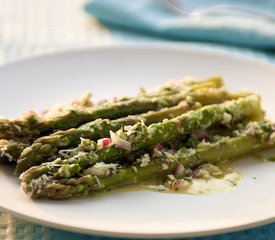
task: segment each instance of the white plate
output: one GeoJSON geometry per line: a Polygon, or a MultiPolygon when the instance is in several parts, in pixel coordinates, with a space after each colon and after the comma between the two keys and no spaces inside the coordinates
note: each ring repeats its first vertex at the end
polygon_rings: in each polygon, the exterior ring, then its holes
{"type": "MultiPolygon", "coordinates": [[[[78,200],[60,201],[33,201],[19,190],[19,182],[8,169],[1,166],[0,173],[0,187],[1,191],[0,204],[2,210],[10,212],[29,221],[63,229],[80,232],[112,236],[157,237],[175,237],[194,236],[225,232],[241,229],[275,221],[275,163],[264,163],[251,159],[245,159],[236,163],[245,176],[234,191],[218,194],[197,196],[174,194],[168,194],[144,191],[108,194],[104,196],[78,200]]],[[[41,109],[58,102],[67,101],[92,89],[97,99],[117,95],[131,95],[136,93],[140,85],[151,87],[161,83],[170,78],[180,78],[186,75],[192,75],[198,77],[203,77],[215,74],[220,74],[224,76],[228,87],[235,90],[245,88],[256,91],[262,95],[264,106],[269,116],[274,118],[275,114],[274,104],[275,100],[275,68],[269,65],[215,53],[189,50],[176,46],[165,46],[116,47],[78,51],[36,58],[11,64],[0,68],[1,91],[0,99],[1,113],[9,117],[15,117],[34,106],[41,109]]]]}

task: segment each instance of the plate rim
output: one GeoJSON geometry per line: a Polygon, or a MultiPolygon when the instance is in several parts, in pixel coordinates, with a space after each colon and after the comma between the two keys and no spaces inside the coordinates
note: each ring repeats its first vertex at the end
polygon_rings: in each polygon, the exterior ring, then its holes
{"type": "Polygon", "coordinates": [[[101,230],[91,229],[85,229],[77,227],[64,225],[63,224],[50,222],[39,218],[27,216],[1,206],[0,205],[0,210],[7,213],[19,218],[24,221],[28,221],[34,224],[44,225],[44,226],[57,229],[57,230],[73,232],[75,233],[92,235],[100,237],[114,237],[131,238],[146,239],[157,238],[161,239],[170,238],[177,238],[200,237],[204,237],[231,233],[263,226],[265,225],[274,223],[275,219],[275,216],[267,219],[261,220],[256,222],[252,222],[244,224],[238,226],[234,226],[226,228],[222,228],[207,230],[190,232],[186,233],[160,233],[162,234],[154,233],[133,233],[105,231],[101,230]]]}
{"type": "MultiPolygon", "coordinates": [[[[8,61],[0,66],[0,70],[9,67],[27,62],[38,61],[45,59],[58,57],[59,56],[89,53],[96,51],[124,50],[151,49],[163,51],[164,50],[170,51],[171,50],[179,50],[183,52],[202,54],[206,56],[209,55],[213,57],[218,57],[230,59],[235,59],[242,62],[258,64],[275,69],[275,65],[268,61],[260,60],[250,56],[245,56],[235,53],[218,49],[208,49],[197,46],[185,46],[178,43],[122,43],[120,44],[90,47],[84,48],[63,50],[53,53],[40,54],[35,56],[25,57],[21,59],[8,61]]],[[[7,213],[11,213],[12,215],[21,219],[29,221],[35,224],[40,224],[49,227],[78,233],[91,234],[99,236],[131,238],[180,238],[204,236],[214,235],[239,231],[246,229],[257,227],[274,222],[275,220],[275,216],[267,219],[262,219],[258,221],[246,223],[238,226],[233,226],[226,228],[222,228],[183,233],[179,232],[175,233],[164,233],[159,234],[155,233],[138,233],[116,232],[92,229],[80,228],[81,227],[68,226],[63,224],[50,222],[42,219],[25,215],[4,207],[0,205],[0,210],[7,213]]]]}
{"type": "Polygon", "coordinates": [[[23,56],[22,58],[10,60],[1,64],[0,65],[0,69],[14,65],[21,64],[25,62],[31,61],[42,60],[46,58],[62,55],[81,54],[93,51],[127,50],[140,49],[169,50],[176,50],[185,51],[189,53],[195,52],[196,53],[202,53],[202,54],[234,59],[251,63],[260,64],[264,66],[269,67],[275,68],[275,64],[267,60],[259,59],[255,56],[249,55],[243,55],[235,51],[224,50],[220,48],[207,48],[198,44],[199,45],[184,45],[180,43],[174,42],[158,42],[129,42],[125,43],[121,42],[115,43],[113,45],[95,46],[81,47],[77,48],[63,49],[55,52],[39,53],[34,55],[28,56],[23,56]]]}

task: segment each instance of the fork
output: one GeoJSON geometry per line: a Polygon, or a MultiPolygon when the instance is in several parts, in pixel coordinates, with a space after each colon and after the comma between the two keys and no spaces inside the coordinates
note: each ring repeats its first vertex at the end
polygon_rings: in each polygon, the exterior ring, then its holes
{"type": "MultiPolygon", "coordinates": [[[[259,1],[257,6],[249,4],[244,2],[238,1],[234,3],[234,1],[222,0],[224,1],[218,0],[209,0],[211,1],[205,0],[204,1],[198,0],[164,0],[164,3],[171,9],[180,14],[188,16],[200,16],[204,15],[223,14],[244,14],[252,16],[256,16],[263,17],[275,21],[275,14],[268,12],[269,6],[264,6],[263,1],[259,1]]],[[[274,6],[275,5],[275,1],[273,1],[274,6]]]]}

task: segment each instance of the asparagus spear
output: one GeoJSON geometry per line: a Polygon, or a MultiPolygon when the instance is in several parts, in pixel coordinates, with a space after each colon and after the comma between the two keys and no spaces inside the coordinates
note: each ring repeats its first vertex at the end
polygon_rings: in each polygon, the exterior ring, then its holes
{"type": "Polygon", "coordinates": [[[88,109],[78,109],[72,110],[60,117],[40,121],[32,128],[37,129],[41,132],[49,132],[55,129],[65,130],[71,128],[76,127],[87,122],[95,120],[99,118],[115,119],[129,115],[142,113],[153,110],[158,110],[164,107],[168,107],[177,105],[180,101],[184,100],[189,93],[192,92],[196,85],[192,85],[190,88],[180,93],[173,95],[164,96],[149,98],[145,98],[143,97],[120,102],[116,102],[112,104],[95,107],[88,109]]]}
{"type": "Polygon", "coordinates": [[[16,162],[16,161],[19,157],[22,151],[28,146],[29,146],[28,141],[21,139],[20,141],[16,140],[9,140],[1,139],[0,142],[0,163],[3,163],[16,162]]]}
{"type": "MultiPolygon", "coordinates": [[[[262,113],[261,112],[260,99],[256,94],[239,99],[230,101],[220,104],[216,104],[205,106],[200,109],[190,111],[175,118],[169,120],[165,120],[159,123],[155,123],[147,127],[143,123],[138,123],[133,126],[129,126],[126,131],[119,130],[116,134],[112,133],[111,136],[113,144],[106,148],[98,147],[96,143],[92,141],[84,141],[75,152],[80,152],[71,158],[63,160],[58,159],[57,161],[50,162],[42,166],[33,167],[22,174],[22,178],[29,182],[32,179],[47,173],[54,173],[58,172],[69,177],[78,173],[81,169],[86,168],[99,161],[106,162],[113,162],[119,159],[125,158],[129,152],[147,148],[157,143],[170,141],[181,135],[193,132],[199,129],[205,129],[220,124],[230,126],[238,122],[262,113]],[[75,168],[62,172],[61,164],[74,164],[75,168]]],[[[21,173],[23,169],[28,169],[34,163],[24,162],[24,165],[18,164],[16,170],[16,174],[21,173]]]]}
{"type": "Polygon", "coordinates": [[[219,88],[224,86],[223,80],[222,77],[218,76],[211,76],[210,78],[203,80],[199,81],[195,79],[188,77],[181,80],[175,81],[171,81],[159,87],[155,90],[147,91],[145,89],[141,89],[141,91],[139,95],[141,97],[157,97],[163,95],[169,95],[178,93],[189,87],[193,85],[195,86],[194,91],[197,85],[198,89],[205,88],[219,88]],[[199,86],[198,82],[200,82],[199,86]]]}
{"type": "Polygon", "coordinates": [[[220,161],[228,160],[271,147],[275,145],[275,127],[274,123],[268,122],[254,122],[249,124],[243,131],[236,136],[231,138],[224,138],[215,143],[198,145],[197,149],[190,149],[182,148],[174,154],[164,152],[153,158],[146,155],[149,160],[148,165],[144,166],[140,165],[136,165],[131,167],[123,167],[119,168],[114,171],[106,171],[104,175],[85,175],[79,178],[61,179],[56,179],[51,176],[43,175],[30,181],[26,181],[23,174],[21,177],[22,182],[21,187],[27,194],[33,198],[67,199],[82,196],[101,191],[111,190],[121,186],[125,186],[131,184],[137,184],[149,179],[167,175],[174,172],[179,163],[186,168],[191,168],[204,163],[210,163],[214,164],[220,161]]]}
{"type": "Polygon", "coordinates": [[[30,138],[31,136],[35,136],[39,134],[39,130],[31,129],[31,127],[39,122],[42,117],[46,117],[50,115],[54,112],[60,114],[65,111],[69,108],[76,107],[86,108],[92,106],[91,99],[91,93],[88,93],[83,96],[79,98],[74,100],[69,106],[58,106],[54,108],[51,108],[50,111],[44,111],[44,113],[40,116],[37,114],[32,110],[23,114],[22,118],[20,119],[11,120],[7,119],[0,119],[0,139],[12,139],[20,137],[24,137],[30,138]]]}
{"type": "Polygon", "coordinates": [[[13,139],[19,137],[23,137],[21,138],[27,137],[34,136],[39,134],[39,130],[30,130],[31,126],[32,126],[38,123],[39,119],[38,115],[36,115],[32,110],[29,115],[30,116],[24,117],[21,119],[14,120],[4,119],[0,119],[0,139],[13,139]]]}
{"type": "Polygon", "coordinates": [[[44,133],[48,133],[57,130],[65,130],[71,128],[80,126],[80,125],[94,120],[100,118],[105,118],[114,119],[133,114],[138,114],[153,110],[157,110],[164,107],[175,106],[181,101],[185,99],[186,95],[191,92],[200,88],[205,88],[205,86],[219,86],[223,83],[221,79],[217,80],[213,80],[207,80],[206,82],[200,82],[193,84],[176,94],[165,95],[161,95],[157,97],[139,97],[107,104],[101,106],[89,107],[77,107],[69,109],[62,115],[52,118],[34,115],[29,119],[24,119],[12,120],[2,119],[0,122],[0,138],[7,139],[13,138],[15,137],[38,136],[44,133]]]}
{"type": "MultiPolygon", "coordinates": [[[[191,87],[191,85],[194,90],[197,88],[199,89],[204,88],[220,88],[224,86],[223,80],[222,77],[218,76],[211,76],[210,78],[201,80],[195,79],[191,77],[187,77],[181,80],[176,80],[170,81],[166,84],[162,85],[154,90],[150,90],[148,91],[141,87],[140,92],[137,97],[144,97],[149,98],[176,94],[181,92],[191,87]]],[[[123,97],[121,98],[115,98],[111,100],[102,100],[104,101],[100,104],[108,104],[120,101],[124,101],[132,99],[132,98],[127,97],[123,97]]]]}
{"type": "Polygon", "coordinates": [[[175,117],[187,111],[198,107],[199,103],[194,100],[199,100],[203,105],[222,102],[228,95],[224,88],[210,89],[202,89],[192,92],[188,98],[188,102],[184,101],[175,107],[165,108],[158,111],[152,111],[139,115],[132,115],[122,118],[113,120],[105,119],[98,119],[89,123],[85,124],[77,129],[70,129],[66,131],[60,131],[48,136],[37,139],[33,144],[22,153],[18,162],[18,168],[26,170],[29,165],[38,165],[47,160],[52,155],[58,152],[60,148],[75,146],[80,143],[80,137],[95,140],[108,136],[110,130],[115,131],[126,125],[133,125],[138,122],[142,121],[147,125],[167,119],[175,117]],[[25,165],[27,167],[21,167],[25,165]]]}

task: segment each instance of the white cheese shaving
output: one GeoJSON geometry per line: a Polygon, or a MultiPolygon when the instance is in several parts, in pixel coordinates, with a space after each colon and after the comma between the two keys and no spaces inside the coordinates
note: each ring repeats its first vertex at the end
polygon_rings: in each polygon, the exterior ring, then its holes
{"type": "Polygon", "coordinates": [[[162,163],[162,170],[164,171],[168,169],[169,167],[166,163],[162,163]]]}
{"type": "Polygon", "coordinates": [[[271,144],[274,144],[275,142],[275,132],[274,132],[270,135],[269,140],[270,145],[271,144]]]}
{"type": "Polygon", "coordinates": [[[253,136],[256,134],[256,130],[254,126],[251,124],[249,124],[245,131],[245,134],[253,136]]]}
{"type": "Polygon", "coordinates": [[[138,158],[138,162],[141,162],[140,167],[146,167],[149,163],[150,162],[150,158],[149,154],[144,154],[139,160],[138,158]]]}
{"type": "Polygon", "coordinates": [[[85,175],[89,175],[102,177],[112,175],[110,174],[115,174],[117,170],[118,164],[114,164],[114,163],[107,164],[103,162],[99,162],[94,165],[94,166],[87,169],[83,171],[84,176],[85,175]]]}
{"type": "Polygon", "coordinates": [[[223,115],[223,117],[222,124],[227,125],[229,125],[232,119],[232,115],[230,115],[230,114],[225,112],[223,115]]]}
{"type": "Polygon", "coordinates": [[[40,188],[42,184],[48,182],[50,180],[49,176],[48,176],[45,174],[43,174],[43,175],[39,177],[36,179],[32,179],[30,183],[29,184],[32,190],[33,191],[34,191],[40,188]]]}
{"type": "Polygon", "coordinates": [[[137,167],[133,166],[131,166],[134,172],[137,173],[138,169],[137,171],[137,167]]]}

